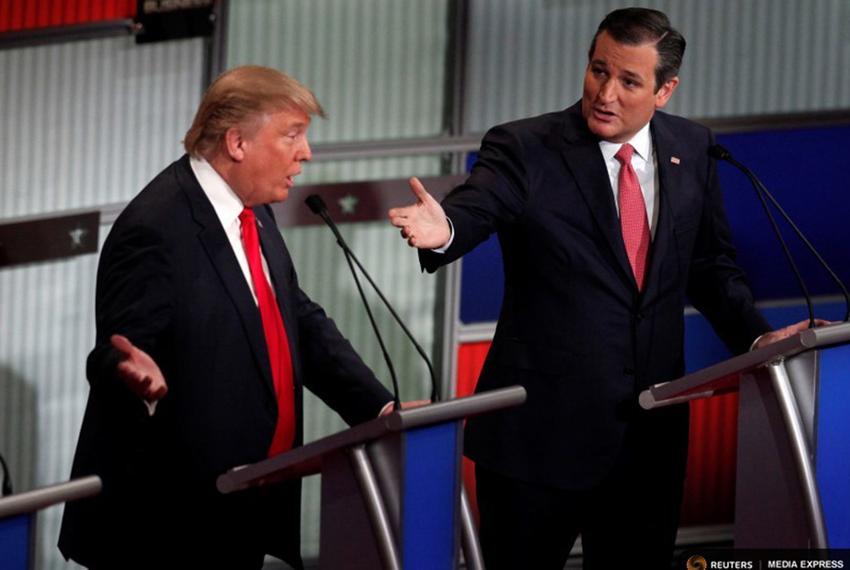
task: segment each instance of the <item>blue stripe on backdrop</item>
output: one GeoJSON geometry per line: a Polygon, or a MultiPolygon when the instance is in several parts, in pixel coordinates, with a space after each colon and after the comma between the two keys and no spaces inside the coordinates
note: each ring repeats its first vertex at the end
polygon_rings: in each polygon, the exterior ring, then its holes
{"type": "MultiPolygon", "coordinates": [[[[847,162],[841,153],[846,152],[850,126],[719,135],[718,141],[725,145],[739,161],[743,162],[756,172],[845,283],[850,282],[850,256],[846,252],[846,244],[850,243],[850,201],[846,176],[842,178],[839,171],[847,162]]],[[[722,163],[719,173],[723,185],[727,211],[739,254],[739,262],[746,271],[757,300],[797,298],[801,293],[782,255],[747,179],[728,165],[722,163]]],[[[497,320],[503,292],[502,263],[497,239],[493,237],[463,258],[460,317],[463,323],[489,322],[497,320]]],[[[839,291],[799,242],[787,233],[788,240],[812,293],[816,295],[833,294],[839,291]]],[[[467,162],[470,167],[476,157],[473,153],[467,162]]]]}
{"type": "MultiPolygon", "coordinates": [[[[846,174],[850,135],[850,126],[719,135],[718,141],[729,149],[735,158],[753,170],[845,283],[850,282],[850,257],[847,253],[847,245],[850,241],[850,180],[846,174]]],[[[763,300],[800,297],[800,290],[786,262],[748,179],[730,165],[721,163],[718,170],[724,192],[724,198],[741,265],[746,270],[756,298],[763,300]]],[[[784,233],[812,295],[834,294],[839,290],[800,242],[782,225],[784,233]]]]}

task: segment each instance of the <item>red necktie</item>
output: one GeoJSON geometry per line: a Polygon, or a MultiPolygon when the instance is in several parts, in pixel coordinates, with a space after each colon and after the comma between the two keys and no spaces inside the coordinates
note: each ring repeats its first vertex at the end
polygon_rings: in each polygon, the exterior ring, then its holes
{"type": "Polygon", "coordinates": [[[288,341],[281,314],[273,292],[263,270],[255,215],[249,208],[245,208],[239,216],[243,243],[258,304],[270,360],[272,375],[278,401],[278,420],[268,455],[272,456],[292,448],[295,432],[294,389],[292,363],[288,341]]]}
{"type": "Polygon", "coordinates": [[[631,164],[631,158],[635,149],[629,144],[623,144],[615,155],[621,166],[618,177],[618,201],[622,234],[628,258],[634,274],[639,290],[643,289],[647,259],[651,240],[646,208],[643,196],[637,176],[631,164]]]}

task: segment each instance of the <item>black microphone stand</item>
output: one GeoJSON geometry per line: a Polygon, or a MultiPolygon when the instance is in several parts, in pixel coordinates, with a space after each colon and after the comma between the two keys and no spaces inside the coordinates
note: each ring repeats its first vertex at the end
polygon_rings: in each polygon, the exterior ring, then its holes
{"type": "Polygon", "coordinates": [[[2,490],[0,490],[0,496],[7,496],[13,494],[13,489],[8,467],[1,453],[0,456],[0,467],[2,467],[2,473],[3,479],[2,490]]]}
{"type": "Polygon", "coordinates": [[[357,266],[407,337],[424,361],[428,369],[431,382],[431,401],[439,401],[439,392],[433,367],[427,355],[379,288],[344,239],[328,213],[324,201],[317,195],[311,195],[304,201],[315,215],[319,215],[335,235],[337,243],[345,254],[347,262],[354,278],[372,324],[391,372],[396,398],[398,393],[397,380],[382,339],[378,332],[377,327],[355,271],[352,262],[357,266]]]}
{"type": "Polygon", "coordinates": [[[710,156],[728,162],[746,175],[751,182],[776,235],[782,247],[784,253],[797,279],[806,300],[809,316],[809,327],[814,328],[814,312],[811,297],[798,268],[782,235],[767,202],[768,199],[800,239],[838,286],[844,296],[846,307],[844,322],[850,321],[850,296],[846,287],[823,258],[766,187],[750,169],[733,158],[730,152],[719,144],[715,144],[708,148],[710,156]]]}

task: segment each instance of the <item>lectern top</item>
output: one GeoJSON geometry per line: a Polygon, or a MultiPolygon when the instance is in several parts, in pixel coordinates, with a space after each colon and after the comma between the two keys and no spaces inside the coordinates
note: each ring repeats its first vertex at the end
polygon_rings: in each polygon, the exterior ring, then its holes
{"type": "Polygon", "coordinates": [[[526,400],[526,390],[518,385],[475,395],[426,405],[421,407],[395,411],[385,416],[377,418],[260,462],[232,469],[217,478],[217,487],[220,492],[228,493],[258,485],[315,474],[321,471],[324,456],[342,449],[377,439],[389,433],[456,420],[521,404],[526,400]]]}
{"type": "Polygon", "coordinates": [[[767,346],[732,358],[669,382],[654,385],[640,395],[641,406],[647,409],[698,397],[709,396],[733,390],[737,387],[738,377],[742,374],[780,359],[788,358],[809,350],[850,343],[850,323],[841,323],[813,329],[809,329],[767,346]]]}

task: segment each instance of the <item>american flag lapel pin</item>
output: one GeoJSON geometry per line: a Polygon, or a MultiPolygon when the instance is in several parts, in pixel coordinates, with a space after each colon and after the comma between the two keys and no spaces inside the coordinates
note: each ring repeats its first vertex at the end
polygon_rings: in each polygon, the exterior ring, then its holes
{"type": "Polygon", "coordinates": [[[672,164],[679,165],[681,161],[680,162],[680,158],[676,156],[672,156],[670,159],[670,161],[672,164]]]}

